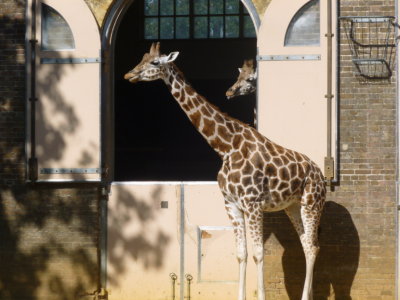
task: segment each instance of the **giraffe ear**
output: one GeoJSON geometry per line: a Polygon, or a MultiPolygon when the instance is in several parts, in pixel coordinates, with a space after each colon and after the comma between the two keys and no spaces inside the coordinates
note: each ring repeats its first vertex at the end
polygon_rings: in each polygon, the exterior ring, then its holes
{"type": "Polygon", "coordinates": [[[242,68],[238,68],[239,73],[243,72],[242,71],[242,68]]]}
{"type": "Polygon", "coordinates": [[[179,52],[171,52],[166,58],[165,62],[168,63],[175,61],[179,54],[179,52]]]}

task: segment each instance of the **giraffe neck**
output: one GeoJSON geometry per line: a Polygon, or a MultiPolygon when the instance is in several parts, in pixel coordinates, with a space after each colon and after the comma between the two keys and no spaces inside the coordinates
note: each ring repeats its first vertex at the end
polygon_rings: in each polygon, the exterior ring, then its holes
{"type": "Polygon", "coordinates": [[[242,132],[245,127],[250,127],[230,117],[223,113],[216,107],[210,103],[202,96],[197,93],[185,79],[181,71],[175,65],[171,63],[169,68],[166,69],[166,73],[164,77],[164,81],[168,87],[171,93],[188,117],[194,126],[216,152],[222,157],[226,154],[230,153],[234,148],[235,139],[239,138],[235,134],[242,132]]]}

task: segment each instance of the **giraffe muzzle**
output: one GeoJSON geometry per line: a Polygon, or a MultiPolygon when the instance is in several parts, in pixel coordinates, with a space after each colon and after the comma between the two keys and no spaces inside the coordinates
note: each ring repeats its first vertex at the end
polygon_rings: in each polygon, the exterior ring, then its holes
{"type": "Polygon", "coordinates": [[[132,83],[135,83],[139,81],[139,76],[135,74],[130,73],[126,73],[124,76],[124,79],[127,80],[132,83]]]}

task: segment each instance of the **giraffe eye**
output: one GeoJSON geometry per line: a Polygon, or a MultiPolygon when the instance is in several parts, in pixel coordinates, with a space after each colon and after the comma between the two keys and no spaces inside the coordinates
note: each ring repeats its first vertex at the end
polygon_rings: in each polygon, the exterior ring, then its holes
{"type": "Polygon", "coordinates": [[[151,64],[156,66],[160,64],[159,60],[155,60],[151,62],[151,64]]]}

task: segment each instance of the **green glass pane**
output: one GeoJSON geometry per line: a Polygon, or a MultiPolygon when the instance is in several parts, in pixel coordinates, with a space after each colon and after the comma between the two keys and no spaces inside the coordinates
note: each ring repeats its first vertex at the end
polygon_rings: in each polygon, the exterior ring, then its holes
{"type": "Polygon", "coordinates": [[[145,18],[145,22],[144,35],[145,39],[158,39],[158,18],[145,18]]]}
{"type": "Polygon", "coordinates": [[[144,11],[145,16],[159,15],[158,14],[158,0],[145,0],[144,11]]]}
{"type": "Polygon", "coordinates": [[[239,36],[239,17],[237,16],[229,16],[225,17],[225,37],[228,38],[238,38],[239,36]]]}
{"type": "Polygon", "coordinates": [[[223,9],[223,0],[211,0],[210,3],[210,14],[222,14],[224,13],[223,9]]]}
{"type": "Polygon", "coordinates": [[[204,15],[208,13],[208,0],[195,0],[194,3],[194,14],[197,15],[204,15]]]}
{"type": "Polygon", "coordinates": [[[225,13],[228,14],[238,14],[239,12],[239,0],[226,0],[225,5],[225,13]]]}
{"type": "Polygon", "coordinates": [[[174,4],[173,0],[160,0],[160,15],[173,15],[174,11],[174,4]]]}
{"type": "Polygon", "coordinates": [[[42,24],[41,22],[42,41],[41,46],[42,50],[59,50],[74,49],[75,45],[74,38],[71,30],[68,24],[64,18],[55,10],[46,4],[42,3],[42,24]]]}
{"type": "Polygon", "coordinates": [[[208,36],[208,26],[207,17],[195,17],[194,20],[194,37],[197,38],[207,38],[208,36]]]}
{"type": "Polygon", "coordinates": [[[223,38],[224,34],[223,21],[223,17],[219,17],[210,17],[210,25],[209,34],[210,38],[223,38]]]}
{"type": "Polygon", "coordinates": [[[189,15],[189,0],[176,0],[176,14],[179,15],[189,15]]]}
{"type": "Polygon", "coordinates": [[[256,34],[254,26],[252,21],[250,17],[251,16],[245,16],[244,19],[244,37],[256,37],[256,34]]]}
{"type": "Polygon", "coordinates": [[[171,17],[164,17],[160,18],[160,38],[163,39],[173,39],[174,37],[174,19],[171,17]]]}
{"type": "Polygon", "coordinates": [[[185,39],[189,38],[189,18],[187,17],[177,17],[176,20],[176,38],[179,39],[185,39]]]}

